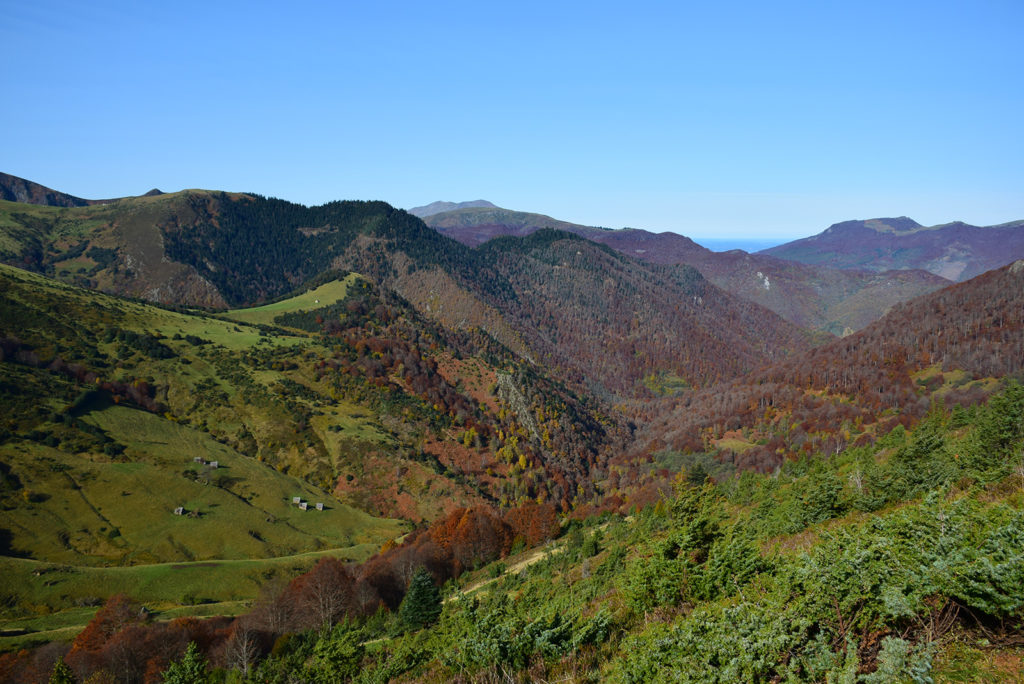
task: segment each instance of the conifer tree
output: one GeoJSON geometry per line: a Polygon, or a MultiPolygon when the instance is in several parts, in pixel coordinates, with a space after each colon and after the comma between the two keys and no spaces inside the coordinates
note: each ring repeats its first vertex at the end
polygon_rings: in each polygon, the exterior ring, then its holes
{"type": "Polygon", "coordinates": [[[199,652],[196,643],[191,641],[181,659],[170,664],[167,670],[162,673],[164,684],[196,684],[208,681],[207,663],[205,658],[199,652]]]}
{"type": "Polygon", "coordinates": [[[77,679],[69,666],[64,662],[63,658],[59,658],[56,662],[52,673],[48,681],[51,684],[76,684],[77,679]]]}
{"type": "Polygon", "coordinates": [[[332,630],[321,635],[314,647],[314,679],[320,684],[332,684],[350,681],[359,674],[365,651],[362,643],[362,633],[346,621],[338,625],[332,630]]]}
{"type": "Polygon", "coordinates": [[[436,621],[440,614],[442,606],[440,594],[430,574],[425,568],[421,567],[416,572],[411,579],[406,595],[399,608],[399,617],[402,623],[409,629],[418,629],[436,621]]]}

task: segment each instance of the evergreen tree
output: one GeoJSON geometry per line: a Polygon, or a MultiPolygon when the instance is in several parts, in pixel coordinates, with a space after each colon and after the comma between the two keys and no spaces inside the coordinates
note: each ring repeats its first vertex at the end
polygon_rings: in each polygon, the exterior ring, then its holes
{"type": "Polygon", "coordinates": [[[77,679],[69,666],[64,662],[63,658],[59,658],[56,662],[52,673],[48,681],[51,684],[76,684],[77,679]]]}
{"type": "Polygon", "coordinates": [[[993,468],[997,473],[1008,465],[1008,459],[1020,453],[1024,440],[1024,387],[1012,380],[1003,392],[995,395],[990,399],[987,405],[978,410],[979,415],[975,432],[969,443],[967,458],[968,465],[981,474],[993,468]]]}
{"type": "Polygon", "coordinates": [[[313,667],[308,673],[314,681],[320,684],[338,684],[351,680],[359,674],[365,650],[362,644],[362,633],[347,622],[343,622],[319,638],[313,649],[314,659],[313,667]]]}
{"type": "Polygon", "coordinates": [[[196,684],[208,681],[207,663],[205,658],[199,652],[196,643],[192,641],[179,661],[170,663],[168,669],[162,673],[164,684],[196,684]]]}
{"type": "Polygon", "coordinates": [[[409,629],[418,629],[435,622],[441,613],[442,603],[440,595],[431,575],[426,569],[421,567],[416,572],[410,581],[407,593],[399,608],[399,617],[402,623],[409,629]]]}

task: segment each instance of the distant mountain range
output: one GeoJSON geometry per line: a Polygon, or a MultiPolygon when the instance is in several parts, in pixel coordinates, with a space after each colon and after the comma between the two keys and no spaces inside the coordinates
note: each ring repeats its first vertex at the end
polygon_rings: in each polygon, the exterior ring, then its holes
{"type": "Polygon", "coordinates": [[[487,200],[477,200],[457,203],[442,201],[437,201],[425,206],[417,207],[408,210],[409,213],[421,218],[444,212],[448,212],[460,209],[469,208],[498,208],[487,200]]]}
{"type": "MultiPolygon", "coordinates": [[[[1024,220],[987,228],[955,223],[927,228],[908,218],[850,221],[834,225],[821,234],[754,253],[737,250],[714,252],[681,235],[628,228],[616,230],[580,225],[540,214],[503,209],[483,199],[466,202],[436,202],[408,210],[442,235],[474,248],[498,236],[526,236],[545,227],[561,230],[607,246],[626,255],[655,264],[692,266],[716,286],[771,310],[797,326],[838,335],[849,334],[878,319],[895,304],[999,266],[1024,256],[1024,220]]],[[[139,281],[125,292],[168,301],[183,301],[215,307],[245,301],[259,301],[261,295],[247,282],[248,294],[225,298],[224,288],[234,288],[222,271],[208,270],[203,263],[184,268],[174,259],[167,259],[150,238],[140,241],[140,232],[152,231],[152,217],[134,217],[108,224],[108,234],[116,222],[121,236],[89,242],[90,249],[119,241],[136,246],[128,261],[150,272],[138,279],[138,268],[120,271],[120,277],[139,281]],[[143,285],[160,280],[161,285],[151,285],[148,291],[143,285]],[[219,278],[220,286],[210,287],[219,278]]],[[[13,202],[61,207],[108,205],[117,201],[81,199],[8,174],[0,174],[0,196],[13,202]]],[[[294,286],[310,266],[300,266],[284,278],[294,286]]],[[[31,260],[36,251],[29,249],[19,256],[31,260]]],[[[157,189],[141,197],[162,195],[157,189]]]]}
{"type": "Polygon", "coordinates": [[[774,256],[769,252],[752,254],[737,250],[714,252],[681,235],[669,232],[657,233],[631,228],[614,230],[571,223],[540,214],[508,210],[491,206],[486,208],[466,207],[427,215],[423,221],[443,234],[473,247],[501,235],[524,236],[547,226],[576,234],[642,260],[662,264],[686,264],[696,268],[715,285],[772,310],[787,320],[803,327],[843,335],[858,329],[879,318],[894,304],[947,285],[949,280],[924,270],[909,268],[895,272],[860,269],[847,271],[830,265],[808,264],[774,256]]]}
{"type": "Polygon", "coordinates": [[[842,268],[859,268],[878,272],[896,269],[922,269],[953,281],[964,281],[994,268],[998,268],[1024,256],[1024,220],[984,227],[958,222],[926,227],[906,217],[850,221],[834,224],[820,234],[767,249],[761,253],[808,264],[842,268]]]}

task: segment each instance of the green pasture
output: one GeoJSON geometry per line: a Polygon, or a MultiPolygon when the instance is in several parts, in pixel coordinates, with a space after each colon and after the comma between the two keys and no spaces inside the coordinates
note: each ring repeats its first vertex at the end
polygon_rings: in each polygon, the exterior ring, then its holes
{"type": "Polygon", "coordinates": [[[204,433],[145,412],[121,406],[112,406],[83,416],[126,447],[116,458],[98,454],[73,454],[41,445],[3,445],[0,454],[25,487],[21,504],[4,514],[13,549],[38,559],[75,564],[133,564],[177,560],[237,559],[270,557],[363,544],[377,545],[403,531],[399,521],[379,519],[337,501],[328,493],[238,453],[204,433]],[[305,512],[291,502],[294,496],[310,504],[305,512]],[[316,502],[325,503],[325,510],[315,511],[316,502]],[[174,515],[177,507],[183,507],[185,515],[174,515]]]}
{"type": "Polygon", "coordinates": [[[282,314],[300,311],[308,311],[328,306],[344,299],[347,295],[349,287],[361,277],[357,274],[350,274],[341,280],[332,281],[294,297],[258,307],[231,310],[225,313],[226,317],[246,323],[272,325],[276,317],[282,314]]]}
{"type": "Polygon", "coordinates": [[[0,572],[5,578],[4,599],[8,598],[12,588],[17,587],[17,606],[0,612],[0,652],[10,651],[30,644],[73,639],[92,618],[98,607],[75,604],[95,604],[117,593],[124,593],[153,611],[157,620],[167,620],[186,616],[203,617],[241,614],[248,609],[263,584],[276,579],[287,581],[311,568],[319,558],[327,555],[358,562],[378,551],[378,545],[360,544],[351,547],[318,551],[277,558],[173,563],[120,567],[89,567],[48,563],[18,558],[0,557],[0,572]]]}

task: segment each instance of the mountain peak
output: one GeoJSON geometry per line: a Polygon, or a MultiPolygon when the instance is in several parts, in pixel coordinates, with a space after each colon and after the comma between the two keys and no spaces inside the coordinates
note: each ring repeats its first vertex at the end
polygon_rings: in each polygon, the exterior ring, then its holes
{"type": "Polygon", "coordinates": [[[865,221],[865,225],[879,232],[905,233],[912,232],[923,227],[923,226],[912,219],[905,216],[894,218],[878,218],[865,221]]]}
{"type": "Polygon", "coordinates": [[[67,207],[86,206],[94,202],[88,200],[63,193],[31,181],[5,173],[0,173],[0,199],[16,202],[42,205],[67,207]]]}
{"type": "Polygon", "coordinates": [[[472,201],[458,202],[436,201],[427,205],[411,208],[407,212],[418,217],[423,218],[445,212],[468,208],[490,208],[495,209],[500,208],[490,202],[482,199],[472,201]]]}
{"type": "Polygon", "coordinates": [[[833,235],[837,233],[860,229],[868,229],[878,233],[910,233],[922,228],[921,224],[906,216],[892,218],[876,218],[864,220],[851,220],[838,223],[832,225],[821,234],[833,235]]]}
{"type": "Polygon", "coordinates": [[[964,281],[989,270],[1003,266],[1024,254],[1024,232],[1019,221],[995,226],[974,226],[959,221],[926,227],[906,217],[848,221],[835,224],[817,235],[763,250],[763,254],[804,263],[839,268],[856,268],[879,272],[895,270],[922,269],[949,280],[964,281]]]}

